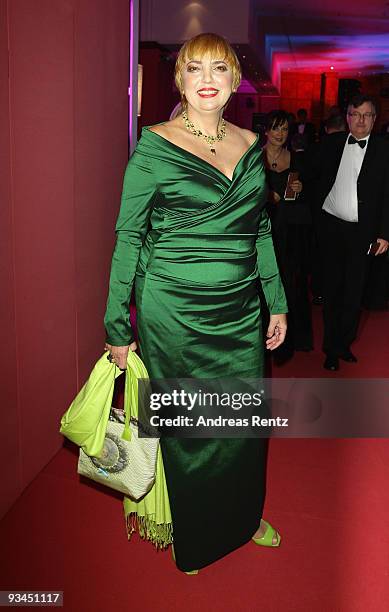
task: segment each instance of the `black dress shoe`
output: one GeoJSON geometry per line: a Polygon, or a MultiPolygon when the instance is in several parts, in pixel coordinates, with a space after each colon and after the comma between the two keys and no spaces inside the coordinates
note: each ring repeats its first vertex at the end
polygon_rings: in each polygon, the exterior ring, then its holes
{"type": "Polygon", "coordinates": [[[312,300],[312,303],[315,305],[322,305],[324,301],[324,298],[321,296],[314,296],[312,300]]]}
{"type": "Polygon", "coordinates": [[[356,356],[349,350],[347,350],[339,354],[339,358],[343,360],[344,361],[351,363],[356,363],[358,360],[356,356]]]}
{"type": "Polygon", "coordinates": [[[324,368],[331,371],[337,371],[339,368],[339,362],[338,357],[330,355],[327,355],[323,365],[324,368]]]}

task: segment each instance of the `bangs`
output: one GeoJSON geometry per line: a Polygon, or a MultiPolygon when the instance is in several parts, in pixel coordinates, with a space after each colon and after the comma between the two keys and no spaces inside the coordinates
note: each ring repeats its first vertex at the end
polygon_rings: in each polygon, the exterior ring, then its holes
{"type": "Polygon", "coordinates": [[[276,129],[282,125],[286,124],[289,130],[290,119],[288,113],[284,111],[280,110],[275,110],[268,113],[266,120],[266,130],[276,129]]]}
{"type": "Polygon", "coordinates": [[[203,34],[190,40],[185,46],[183,61],[185,63],[189,61],[201,58],[205,56],[209,57],[213,60],[221,60],[227,62],[231,67],[234,62],[234,60],[228,44],[223,38],[212,34],[203,34]]]}
{"type": "Polygon", "coordinates": [[[233,77],[233,88],[237,89],[241,80],[241,70],[238,58],[231,46],[224,38],[216,34],[210,33],[205,33],[197,36],[191,39],[184,44],[179,51],[175,67],[175,80],[177,88],[182,91],[182,83],[181,74],[187,62],[193,60],[198,60],[204,57],[208,57],[212,60],[220,60],[225,62],[230,67],[233,77]]]}

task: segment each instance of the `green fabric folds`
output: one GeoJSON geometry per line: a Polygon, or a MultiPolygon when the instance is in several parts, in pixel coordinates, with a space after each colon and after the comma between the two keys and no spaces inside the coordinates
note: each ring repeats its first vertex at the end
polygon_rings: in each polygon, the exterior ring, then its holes
{"type": "Polygon", "coordinates": [[[127,497],[124,498],[124,511],[126,519],[127,533],[129,539],[134,531],[138,531],[141,538],[149,541],[154,544],[157,548],[164,548],[173,542],[173,531],[171,514],[162,457],[160,448],[158,452],[155,484],[146,496],[141,500],[137,502],[127,497]]]}
{"type": "MultiPolygon", "coordinates": [[[[123,372],[107,359],[109,353],[107,352],[96,363],[88,379],[61,419],[60,433],[82,448],[89,456],[97,456],[102,450],[108,420],[111,408],[115,381],[123,372]]],[[[129,356],[129,364],[141,360],[136,356],[129,356]]]]}
{"type": "MultiPolygon", "coordinates": [[[[231,180],[210,163],[168,141],[149,129],[143,129],[142,136],[126,170],[121,208],[117,223],[117,240],[112,262],[109,294],[105,322],[108,341],[115,345],[127,345],[134,336],[129,323],[129,301],[134,286],[140,352],[151,378],[188,378],[207,379],[258,378],[263,376],[264,352],[258,282],[261,282],[270,313],[286,313],[287,307],[274,253],[269,220],[265,209],[266,197],[265,174],[258,139],[252,144],[238,162],[231,180]]],[[[174,530],[174,544],[177,566],[184,571],[199,569],[247,542],[259,527],[265,491],[266,439],[183,439],[166,437],[161,439],[161,448],[174,530]]],[[[129,533],[136,523],[143,537],[166,543],[172,534],[162,526],[167,524],[166,491],[156,490],[144,499],[144,507],[124,501],[129,533]]]]}

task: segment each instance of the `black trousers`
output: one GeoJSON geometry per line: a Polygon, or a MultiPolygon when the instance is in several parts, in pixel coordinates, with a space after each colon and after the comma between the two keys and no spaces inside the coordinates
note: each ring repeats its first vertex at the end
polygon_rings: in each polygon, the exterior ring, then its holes
{"type": "Polygon", "coordinates": [[[369,263],[367,277],[367,281],[365,287],[363,302],[364,307],[370,310],[386,310],[389,297],[389,257],[387,252],[385,255],[374,257],[369,257],[369,263]]]}
{"type": "Polygon", "coordinates": [[[323,266],[323,291],[324,303],[323,308],[324,328],[323,351],[328,354],[336,356],[349,349],[357,333],[368,259],[367,252],[369,244],[363,236],[359,223],[348,222],[322,211],[319,235],[323,266]]]}
{"type": "Polygon", "coordinates": [[[311,283],[310,285],[313,296],[323,296],[323,271],[322,254],[319,239],[319,229],[321,224],[322,210],[317,211],[312,211],[312,217],[313,221],[312,225],[311,242],[311,283]]]}
{"type": "Polygon", "coordinates": [[[275,224],[273,228],[273,235],[277,259],[287,299],[289,312],[288,317],[288,330],[284,348],[292,350],[313,349],[312,323],[311,316],[311,306],[309,296],[308,278],[310,262],[311,230],[311,225],[284,223],[275,224]]]}

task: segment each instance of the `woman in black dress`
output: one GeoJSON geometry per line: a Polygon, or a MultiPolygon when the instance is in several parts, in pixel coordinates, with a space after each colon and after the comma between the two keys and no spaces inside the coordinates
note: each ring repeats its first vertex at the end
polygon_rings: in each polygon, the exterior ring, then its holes
{"type": "Polygon", "coordinates": [[[289,115],[284,111],[273,111],[267,116],[266,135],[266,143],[264,147],[264,160],[266,168],[267,185],[269,189],[268,202],[268,210],[272,221],[273,237],[278,262],[286,293],[289,309],[289,327],[286,340],[282,349],[282,358],[291,356],[294,350],[308,351],[313,349],[311,314],[311,309],[308,291],[308,280],[310,252],[311,215],[308,204],[305,200],[301,178],[304,168],[304,152],[301,150],[289,152],[285,146],[289,135],[289,115]],[[298,179],[291,182],[290,186],[292,191],[296,196],[296,200],[285,200],[285,192],[290,172],[298,172],[298,179]]]}

